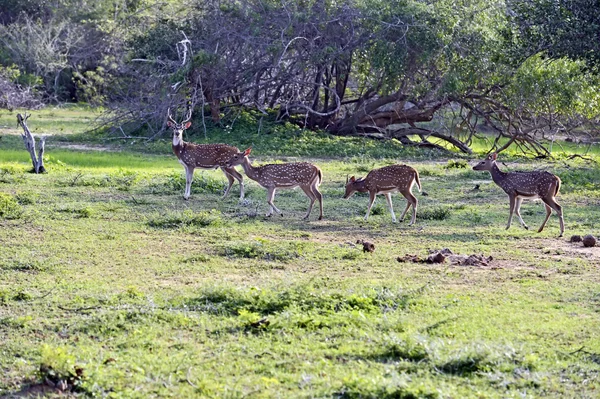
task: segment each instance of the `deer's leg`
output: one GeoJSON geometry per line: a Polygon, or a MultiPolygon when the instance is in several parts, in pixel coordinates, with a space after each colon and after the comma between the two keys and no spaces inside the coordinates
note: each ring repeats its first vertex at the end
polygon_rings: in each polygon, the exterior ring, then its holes
{"type": "Polygon", "coordinates": [[[510,208],[509,212],[509,216],[507,225],[506,229],[509,229],[512,221],[513,214],[515,207],[516,203],[516,199],[515,196],[511,195],[509,195],[509,208],[510,208]]]}
{"type": "Polygon", "coordinates": [[[235,180],[231,174],[226,170],[223,168],[221,168],[225,175],[228,180],[228,186],[224,193],[224,194],[221,199],[225,199],[228,195],[231,188],[235,180]]]}
{"type": "Polygon", "coordinates": [[[276,188],[274,187],[268,187],[267,200],[268,205],[269,203],[270,209],[266,216],[270,216],[274,213],[272,212],[275,211],[281,215],[282,216],[283,216],[282,212],[275,206],[273,202],[276,190],[276,188]]]}
{"type": "Polygon", "coordinates": [[[412,216],[411,221],[409,225],[412,225],[416,223],[416,217],[418,205],[418,199],[413,195],[409,191],[409,197],[407,197],[407,199],[412,206],[412,216]]]}
{"type": "Polygon", "coordinates": [[[221,168],[226,175],[229,181],[229,186],[224,195],[223,198],[225,198],[228,194],[234,182],[233,178],[234,178],[239,182],[240,186],[240,200],[243,200],[245,195],[244,190],[243,176],[234,168],[230,168],[221,168]]]}
{"type": "Polygon", "coordinates": [[[191,185],[193,180],[194,168],[195,167],[185,165],[184,167],[186,172],[186,186],[184,196],[184,200],[188,200],[191,194],[191,185]]]}
{"type": "Polygon", "coordinates": [[[309,198],[310,200],[310,204],[307,212],[303,219],[308,219],[312,210],[315,201],[317,197],[316,196],[313,192],[310,186],[300,186],[301,188],[309,198]]]}
{"type": "Polygon", "coordinates": [[[318,220],[322,220],[323,218],[323,210],[322,195],[315,184],[314,183],[312,187],[311,185],[311,189],[317,200],[319,201],[320,213],[318,220]]]}
{"type": "Polygon", "coordinates": [[[528,230],[529,228],[525,223],[522,218],[520,214],[520,208],[523,201],[523,198],[521,197],[517,197],[516,199],[515,208],[515,212],[517,216],[519,219],[520,223],[524,228],[528,230]]]}
{"type": "Polygon", "coordinates": [[[537,232],[541,232],[545,226],[545,225],[551,214],[552,209],[554,209],[558,215],[560,223],[560,233],[559,237],[562,237],[564,230],[564,222],[562,208],[552,197],[550,198],[542,198],[542,201],[544,201],[546,208],[546,213],[547,211],[546,217],[543,223],[537,232]]]}
{"type": "Polygon", "coordinates": [[[552,209],[544,200],[544,203],[546,211],[546,216],[542,224],[538,230],[538,233],[542,231],[544,228],[551,215],[552,211],[552,209]]]}
{"type": "Polygon", "coordinates": [[[404,220],[404,217],[411,206],[412,204],[413,209],[412,213],[411,222],[408,224],[410,225],[414,224],[416,221],[416,214],[417,210],[418,202],[417,198],[409,191],[405,192],[401,190],[401,194],[405,197],[407,201],[407,205],[400,218],[400,222],[404,220]]]}
{"type": "Polygon", "coordinates": [[[369,215],[371,211],[371,209],[376,198],[376,194],[373,190],[369,192],[370,196],[369,203],[368,207],[364,220],[368,220],[369,215]]]}
{"type": "Polygon", "coordinates": [[[393,208],[392,200],[391,197],[391,193],[386,193],[385,195],[388,205],[392,218],[393,223],[396,223],[397,221],[393,208]]]}

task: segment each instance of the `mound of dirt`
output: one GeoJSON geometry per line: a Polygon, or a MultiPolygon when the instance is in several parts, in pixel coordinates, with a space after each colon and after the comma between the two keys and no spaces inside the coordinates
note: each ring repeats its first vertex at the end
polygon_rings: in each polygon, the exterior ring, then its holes
{"type": "Polygon", "coordinates": [[[485,256],[482,254],[473,254],[469,255],[455,254],[448,248],[437,251],[433,251],[431,254],[424,258],[420,257],[417,255],[406,254],[405,256],[396,258],[398,262],[407,263],[405,262],[419,263],[438,264],[446,262],[447,259],[451,265],[483,267],[489,266],[493,260],[493,256],[485,256]]]}

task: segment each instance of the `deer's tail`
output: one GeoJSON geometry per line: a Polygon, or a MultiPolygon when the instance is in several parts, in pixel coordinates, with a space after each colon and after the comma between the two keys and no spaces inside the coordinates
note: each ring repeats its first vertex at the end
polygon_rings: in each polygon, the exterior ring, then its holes
{"type": "Polygon", "coordinates": [[[321,169],[319,168],[317,168],[317,173],[318,179],[317,186],[320,185],[323,179],[323,175],[321,169]]]}
{"type": "Polygon", "coordinates": [[[417,185],[419,192],[422,192],[422,188],[419,177],[418,171],[415,168],[415,181],[417,185]]]}

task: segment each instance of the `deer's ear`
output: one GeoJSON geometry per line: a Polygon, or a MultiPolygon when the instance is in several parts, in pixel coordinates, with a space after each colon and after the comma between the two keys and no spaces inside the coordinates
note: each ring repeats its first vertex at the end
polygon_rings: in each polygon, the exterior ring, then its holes
{"type": "Polygon", "coordinates": [[[491,159],[495,161],[497,160],[497,156],[498,154],[494,152],[495,153],[493,153],[490,155],[491,159]]]}
{"type": "Polygon", "coordinates": [[[356,180],[355,176],[353,176],[350,178],[350,182],[355,182],[356,180]]]}
{"type": "Polygon", "coordinates": [[[167,121],[167,126],[171,128],[175,126],[174,125],[171,121],[167,121]]]}
{"type": "Polygon", "coordinates": [[[245,155],[243,156],[248,156],[251,152],[251,148],[252,147],[248,148],[245,150],[243,154],[245,155]]]}
{"type": "Polygon", "coordinates": [[[192,123],[193,122],[189,121],[184,125],[184,129],[188,129],[192,124],[192,123]]]}

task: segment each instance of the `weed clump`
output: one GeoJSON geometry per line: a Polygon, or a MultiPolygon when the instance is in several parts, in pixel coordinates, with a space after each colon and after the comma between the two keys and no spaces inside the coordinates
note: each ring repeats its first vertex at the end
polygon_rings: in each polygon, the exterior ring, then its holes
{"type": "Polygon", "coordinates": [[[222,256],[238,258],[257,259],[261,259],[269,261],[288,261],[301,256],[304,243],[291,242],[284,245],[274,245],[265,240],[258,240],[253,242],[235,242],[227,245],[222,248],[221,253],[222,256]]]}
{"type": "Polygon", "coordinates": [[[359,377],[349,381],[345,381],[341,390],[336,393],[335,397],[342,399],[410,399],[435,399],[439,398],[438,392],[431,387],[424,386],[419,384],[393,383],[376,382],[371,379],[361,378],[359,377]]]}
{"type": "Polygon", "coordinates": [[[23,212],[22,208],[17,201],[16,198],[9,194],[5,193],[0,193],[0,219],[18,219],[22,216],[23,212]]]}
{"type": "Polygon", "coordinates": [[[454,160],[450,159],[444,167],[446,169],[460,169],[467,168],[468,166],[468,162],[464,160],[454,160]]]}
{"type": "MultiPolygon", "coordinates": [[[[183,195],[186,185],[186,179],[185,175],[179,172],[174,172],[166,176],[158,176],[151,180],[148,189],[151,194],[179,194],[183,195]]],[[[226,186],[223,180],[207,176],[201,175],[195,177],[191,187],[192,194],[199,194],[197,193],[221,194],[226,186]]]]}
{"type": "Polygon", "coordinates": [[[44,345],[41,350],[41,360],[39,368],[39,375],[45,384],[54,387],[60,391],[81,391],[81,387],[84,377],[84,372],[83,368],[75,365],[75,357],[67,353],[66,349],[59,347],[54,348],[48,345],[44,345]]]}
{"type": "Polygon", "coordinates": [[[165,229],[180,229],[201,228],[219,226],[224,223],[221,212],[214,210],[195,213],[191,210],[188,209],[181,212],[172,212],[165,215],[155,215],[149,218],[147,225],[154,228],[165,229]]]}
{"type": "Polygon", "coordinates": [[[451,214],[451,209],[448,207],[434,207],[432,208],[426,208],[422,210],[419,210],[418,218],[422,220],[444,220],[449,218],[451,214]]]}
{"type": "Polygon", "coordinates": [[[415,362],[420,362],[429,359],[429,354],[424,344],[410,339],[405,340],[394,340],[386,344],[379,353],[374,356],[383,360],[403,360],[415,362]]]}

